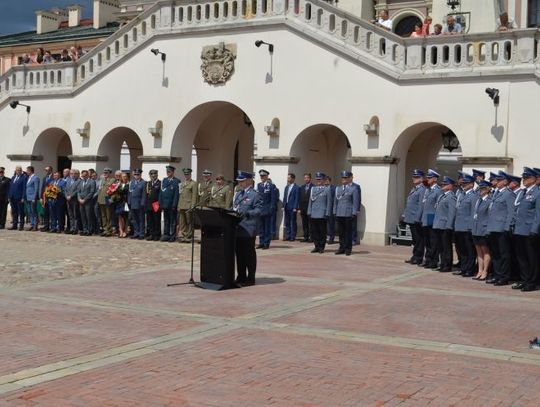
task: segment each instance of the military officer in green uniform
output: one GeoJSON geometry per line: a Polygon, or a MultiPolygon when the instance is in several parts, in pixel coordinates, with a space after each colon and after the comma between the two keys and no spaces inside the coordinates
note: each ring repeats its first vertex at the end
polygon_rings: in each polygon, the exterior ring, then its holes
{"type": "Polygon", "coordinates": [[[227,184],[223,175],[219,174],[215,179],[215,183],[211,189],[211,195],[209,205],[211,207],[229,209],[232,207],[232,203],[233,191],[231,185],[227,184]]]}
{"type": "Polygon", "coordinates": [[[103,175],[101,180],[100,187],[98,191],[97,200],[99,206],[103,231],[101,235],[107,237],[112,236],[112,231],[113,203],[110,197],[107,193],[109,187],[114,183],[115,179],[114,177],[111,177],[112,172],[112,168],[105,168],[103,171],[103,175]]]}
{"type": "Polygon", "coordinates": [[[211,170],[205,169],[202,173],[202,180],[199,184],[198,189],[199,201],[198,201],[201,206],[208,206],[211,198],[211,191],[214,184],[212,180],[212,174],[213,174],[211,170]]]}
{"type": "Polygon", "coordinates": [[[180,185],[180,190],[178,206],[179,220],[180,227],[179,236],[179,243],[187,243],[192,241],[194,230],[194,221],[193,212],[189,210],[197,205],[198,195],[197,182],[191,178],[192,170],[191,168],[183,168],[184,180],[180,185]]]}

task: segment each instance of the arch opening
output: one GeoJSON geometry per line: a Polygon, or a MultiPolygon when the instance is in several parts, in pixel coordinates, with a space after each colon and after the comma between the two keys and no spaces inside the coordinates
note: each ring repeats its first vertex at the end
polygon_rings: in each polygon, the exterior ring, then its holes
{"type": "Polygon", "coordinates": [[[142,163],[138,156],[143,156],[143,148],[141,140],[135,131],[126,127],[118,127],[109,131],[102,140],[98,148],[98,156],[106,157],[106,160],[98,162],[97,167],[98,172],[101,172],[105,167],[109,167],[113,170],[128,170],[142,167],[142,163]]]}
{"type": "Polygon", "coordinates": [[[50,166],[56,169],[60,169],[71,168],[72,163],[69,158],[72,154],[72,145],[71,140],[67,132],[59,128],[50,128],[43,131],[36,140],[32,151],[32,155],[38,157],[42,157],[41,161],[32,160],[31,164],[36,168],[36,172],[42,166],[50,166]]]}

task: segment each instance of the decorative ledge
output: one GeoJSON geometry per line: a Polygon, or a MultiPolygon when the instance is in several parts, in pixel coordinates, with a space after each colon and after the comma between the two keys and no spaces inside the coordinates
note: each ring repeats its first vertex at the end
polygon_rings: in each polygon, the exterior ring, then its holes
{"type": "Polygon", "coordinates": [[[43,156],[39,155],[19,154],[8,154],[6,157],[12,161],[43,161],[43,156]]]}
{"type": "Polygon", "coordinates": [[[181,162],[181,157],[165,156],[138,156],[137,158],[145,163],[177,163],[181,162]]]}
{"type": "Polygon", "coordinates": [[[76,162],[104,162],[108,161],[108,156],[90,155],[69,155],[68,157],[71,161],[76,162]]]}
{"type": "Polygon", "coordinates": [[[261,156],[259,157],[254,157],[254,161],[258,163],[277,164],[296,164],[300,161],[300,157],[286,156],[261,156]]]}
{"type": "Polygon", "coordinates": [[[399,158],[391,156],[373,156],[375,157],[368,156],[364,157],[360,156],[352,156],[348,161],[352,164],[356,164],[379,165],[384,165],[395,164],[399,162],[399,158]]]}
{"type": "Polygon", "coordinates": [[[465,165],[474,165],[478,166],[482,165],[491,166],[507,166],[513,163],[513,157],[458,157],[458,161],[465,165]]]}

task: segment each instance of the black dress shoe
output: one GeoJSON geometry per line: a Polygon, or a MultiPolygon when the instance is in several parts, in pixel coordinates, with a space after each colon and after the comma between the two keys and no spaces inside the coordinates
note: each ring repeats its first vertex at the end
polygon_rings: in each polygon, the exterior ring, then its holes
{"type": "Polygon", "coordinates": [[[253,286],[255,285],[255,281],[251,280],[246,280],[243,284],[243,286],[253,286]]]}
{"type": "Polygon", "coordinates": [[[345,254],[346,256],[350,256],[352,254],[351,251],[346,251],[345,254]]]}
{"type": "Polygon", "coordinates": [[[513,289],[521,289],[526,286],[523,283],[519,282],[515,283],[510,287],[513,289]]]}
{"type": "Polygon", "coordinates": [[[453,272],[452,274],[457,276],[461,276],[465,274],[461,271],[455,271],[457,272],[453,272]]]}
{"type": "Polygon", "coordinates": [[[320,249],[317,251],[321,254],[323,254],[324,253],[324,249],[320,249]]]}
{"type": "Polygon", "coordinates": [[[311,250],[311,253],[317,253],[319,250],[316,248],[315,248],[311,250]]]}
{"type": "Polygon", "coordinates": [[[264,248],[264,245],[260,244],[256,246],[256,249],[260,249],[264,248]]]}
{"type": "Polygon", "coordinates": [[[509,284],[508,281],[503,280],[499,280],[497,281],[492,285],[497,286],[504,286],[509,284]]]}
{"type": "Polygon", "coordinates": [[[17,230],[17,227],[16,226],[14,227],[9,228],[9,230],[17,230]]]}
{"type": "Polygon", "coordinates": [[[490,278],[486,280],[486,283],[489,284],[496,284],[494,283],[498,282],[498,279],[494,278],[490,278]]]}
{"type": "Polygon", "coordinates": [[[403,261],[408,264],[413,264],[413,260],[412,259],[408,259],[408,260],[403,261]]]}
{"type": "Polygon", "coordinates": [[[345,251],[343,250],[339,250],[335,252],[335,255],[338,255],[345,254],[345,251]]]}
{"type": "Polygon", "coordinates": [[[536,289],[536,287],[531,285],[525,285],[527,286],[523,286],[521,289],[522,292],[526,292],[535,291],[536,289]]]}
{"type": "Polygon", "coordinates": [[[170,237],[168,236],[162,236],[160,239],[161,242],[166,242],[170,240],[170,237]]]}
{"type": "Polygon", "coordinates": [[[451,272],[452,270],[452,268],[450,267],[443,267],[436,269],[440,272],[451,272]]]}

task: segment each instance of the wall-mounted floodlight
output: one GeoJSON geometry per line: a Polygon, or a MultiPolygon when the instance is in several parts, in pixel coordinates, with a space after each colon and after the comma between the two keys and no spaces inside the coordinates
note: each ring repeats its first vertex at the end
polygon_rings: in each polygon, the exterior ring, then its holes
{"type": "Polygon", "coordinates": [[[270,53],[273,53],[274,51],[274,45],[261,40],[257,40],[256,42],[255,40],[255,46],[258,47],[259,47],[264,44],[265,45],[267,45],[270,53]]]}
{"type": "Polygon", "coordinates": [[[161,59],[164,63],[166,60],[166,54],[162,52],[158,49],[151,49],[151,52],[155,55],[161,55],[161,59]]]}
{"type": "Polygon", "coordinates": [[[30,113],[31,109],[31,107],[27,105],[23,104],[18,101],[14,101],[10,103],[10,107],[13,109],[15,109],[19,106],[23,106],[26,107],[26,112],[29,113],[30,113]]]}

